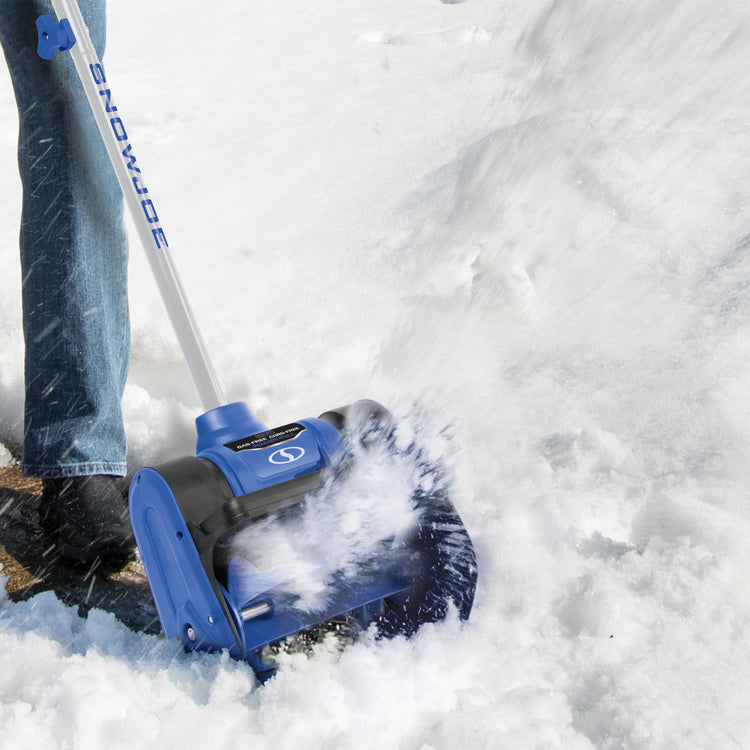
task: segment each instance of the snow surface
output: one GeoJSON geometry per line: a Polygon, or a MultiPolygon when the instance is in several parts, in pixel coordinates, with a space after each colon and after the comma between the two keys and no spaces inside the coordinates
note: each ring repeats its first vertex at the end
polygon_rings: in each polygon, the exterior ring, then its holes
{"type": "MultiPolygon", "coordinates": [[[[423,439],[449,460],[457,476],[455,501],[477,545],[481,577],[471,620],[425,627],[412,640],[364,641],[342,652],[324,642],[312,657],[288,656],[275,679],[258,688],[249,668],[219,655],[185,655],[175,643],[132,633],[102,612],[81,620],[46,593],[18,605],[0,600],[0,728],[2,748],[258,747],[263,748],[722,748],[750,746],[750,589],[750,469],[750,296],[750,13],[746,0],[527,0],[448,0],[237,3],[226,13],[186,0],[177,19],[171,6],[135,0],[111,5],[107,70],[190,298],[230,398],[247,400],[267,425],[281,424],[368,396],[403,415],[422,414],[423,439]],[[443,448],[436,438],[447,425],[455,437],[443,448]]],[[[133,367],[124,403],[133,465],[192,452],[193,418],[201,411],[136,242],[132,254],[133,367]]],[[[21,339],[16,243],[20,192],[14,166],[16,114],[7,75],[0,73],[0,242],[4,272],[0,284],[0,442],[16,453],[21,435],[21,339]]]]}

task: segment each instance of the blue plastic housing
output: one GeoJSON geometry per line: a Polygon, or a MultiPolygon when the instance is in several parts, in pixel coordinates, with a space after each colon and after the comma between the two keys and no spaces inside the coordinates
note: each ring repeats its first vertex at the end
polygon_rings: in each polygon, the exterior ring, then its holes
{"type": "MultiPolygon", "coordinates": [[[[247,660],[261,677],[274,668],[262,658],[263,648],[288,636],[343,615],[352,614],[366,627],[384,608],[386,599],[396,601],[409,590],[410,577],[397,560],[355,580],[332,582],[324,608],[313,613],[295,608],[294,602],[275,589],[272,572],[257,569],[252,560],[236,557],[223,562],[217,552],[225,539],[244,525],[297,504],[322,483],[321,473],[330,465],[342,443],[342,433],[327,419],[306,419],[270,430],[257,420],[245,403],[233,403],[208,412],[197,419],[197,456],[138,471],[130,486],[130,518],[165,636],[181,638],[187,647],[208,650],[227,649],[233,657],[247,660]]],[[[374,402],[358,402],[381,410],[374,402]]]]}

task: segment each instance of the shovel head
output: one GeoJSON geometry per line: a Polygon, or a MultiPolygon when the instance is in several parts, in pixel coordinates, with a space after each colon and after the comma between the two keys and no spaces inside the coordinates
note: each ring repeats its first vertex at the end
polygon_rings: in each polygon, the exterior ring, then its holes
{"type": "Polygon", "coordinates": [[[439,470],[423,464],[422,471],[435,474],[415,489],[410,500],[413,521],[407,529],[387,536],[363,552],[351,554],[340,567],[310,562],[309,557],[331,558],[318,548],[338,545],[334,528],[324,545],[310,540],[303,518],[324,518],[331,496],[356,459],[346,455],[344,435],[355,425],[361,442],[387,440],[392,419],[384,408],[372,401],[361,402],[271,430],[256,421],[245,404],[229,404],[198,417],[198,449],[196,457],[186,457],[137,472],[129,489],[131,522],[165,635],[182,639],[187,649],[226,650],[235,658],[247,660],[261,679],[271,675],[276,670],[267,647],[343,616],[365,629],[374,623],[382,634],[412,634],[422,623],[442,619],[453,605],[462,619],[469,617],[477,578],[476,558],[469,535],[450,500],[439,470]]]}

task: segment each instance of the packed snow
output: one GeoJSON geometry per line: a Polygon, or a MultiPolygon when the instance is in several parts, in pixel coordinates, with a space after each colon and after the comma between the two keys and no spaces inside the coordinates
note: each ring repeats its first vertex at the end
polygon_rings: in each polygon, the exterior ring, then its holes
{"type": "MultiPolygon", "coordinates": [[[[368,396],[421,425],[421,438],[455,473],[455,502],[478,548],[479,586],[471,619],[426,626],[411,640],[365,638],[345,650],[326,639],[309,655],[283,655],[279,673],[261,687],[248,666],[221,655],[187,654],[174,642],[131,632],[107,613],[93,611],[85,621],[48,593],[14,604],[0,592],[0,744],[5,748],[257,747],[262,748],[740,748],[750,746],[750,587],[750,395],[750,14],[746,0],[621,0],[464,0],[233,3],[231,11],[188,0],[180,8],[136,0],[111,4],[106,68],[197,318],[230,400],[244,400],[272,427],[368,396]]],[[[201,410],[136,238],[131,249],[132,369],[124,403],[132,467],[193,452],[193,420],[201,410]]],[[[0,241],[3,269],[0,290],[0,464],[16,459],[22,432],[22,342],[17,241],[20,188],[15,166],[16,114],[9,78],[0,72],[0,241]]]]}

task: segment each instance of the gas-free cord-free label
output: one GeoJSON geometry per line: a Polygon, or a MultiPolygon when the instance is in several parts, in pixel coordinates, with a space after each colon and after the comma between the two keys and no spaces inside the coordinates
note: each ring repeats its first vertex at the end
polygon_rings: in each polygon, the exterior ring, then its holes
{"type": "Polygon", "coordinates": [[[224,446],[236,452],[268,448],[273,445],[293,439],[307,428],[297,422],[286,425],[224,444],[224,446]]]}

